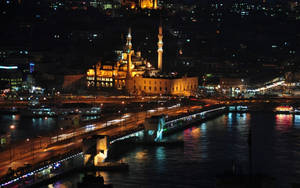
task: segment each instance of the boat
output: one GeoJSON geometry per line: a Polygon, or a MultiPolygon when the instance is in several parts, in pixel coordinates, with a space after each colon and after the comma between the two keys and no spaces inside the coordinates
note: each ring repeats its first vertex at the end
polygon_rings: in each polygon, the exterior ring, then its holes
{"type": "Polygon", "coordinates": [[[300,114],[300,107],[296,107],[294,110],[295,115],[296,114],[300,114]]]}
{"type": "Polygon", "coordinates": [[[35,117],[33,118],[42,117],[59,117],[62,119],[67,119],[67,120],[74,117],[78,115],[80,116],[80,120],[84,122],[88,122],[92,120],[97,120],[100,118],[101,112],[101,108],[96,106],[88,105],[90,104],[78,103],[73,104],[69,103],[71,104],[65,104],[58,106],[30,106],[27,108],[21,110],[21,116],[28,117],[35,117]]]}
{"type": "Polygon", "coordinates": [[[280,105],[282,106],[277,106],[274,111],[276,113],[286,114],[293,113],[294,112],[294,108],[292,106],[286,105],[280,105]]]}
{"type": "Polygon", "coordinates": [[[42,117],[56,117],[58,115],[55,108],[51,107],[48,107],[42,106],[40,107],[35,107],[37,108],[32,107],[26,108],[21,110],[20,112],[21,116],[26,117],[31,117],[35,118],[42,117]]]}
{"type": "Polygon", "coordinates": [[[101,118],[101,116],[100,115],[94,116],[85,116],[81,114],[69,114],[67,115],[61,115],[57,116],[57,121],[59,126],[65,128],[75,127],[80,125],[83,124],[90,124],[100,120],[101,118]]]}
{"type": "Polygon", "coordinates": [[[57,113],[60,115],[72,114],[74,115],[79,114],[83,116],[94,116],[101,115],[101,109],[99,106],[95,106],[90,104],[82,103],[65,103],[57,107],[57,113]]]}

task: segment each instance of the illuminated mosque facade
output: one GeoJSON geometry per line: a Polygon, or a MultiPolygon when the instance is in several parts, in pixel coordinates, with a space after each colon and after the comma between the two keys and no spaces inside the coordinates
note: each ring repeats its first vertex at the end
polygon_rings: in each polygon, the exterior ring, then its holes
{"type": "Polygon", "coordinates": [[[132,49],[132,45],[131,40],[132,40],[131,29],[129,29],[125,47],[123,51],[119,52],[120,60],[115,63],[109,64],[101,64],[101,62],[97,63],[92,69],[88,69],[86,77],[87,79],[87,88],[115,88],[121,90],[125,90],[132,95],[168,95],[189,96],[194,95],[198,87],[198,77],[180,77],[174,73],[168,74],[162,74],[163,64],[163,32],[161,24],[159,28],[157,47],[158,46],[157,52],[158,56],[157,61],[157,69],[148,61],[142,57],[140,51],[136,52],[132,49]]]}
{"type": "Polygon", "coordinates": [[[141,7],[139,8],[146,9],[157,9],[158,7],[158,0],[137,0],[139,1],[133,0],[121,0],[121,4],[124,6],[130,6],[132,8],[141,7]]]}

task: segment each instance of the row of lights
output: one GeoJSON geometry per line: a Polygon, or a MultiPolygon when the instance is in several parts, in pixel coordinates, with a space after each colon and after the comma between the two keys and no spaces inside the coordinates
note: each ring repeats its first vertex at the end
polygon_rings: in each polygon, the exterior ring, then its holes
{"type": "MultiPolygon", "coordinates": [[[[53,166],[56,167],[57,167],[59,163],[63,162],[70,159],[83,154],[83,152],[81,152],[66,158],[58,161],[49,165],[43,167],[39,169],[28,173],[22,176],[9,181],[0,185],[0,187],[3,187],[16,182],[23,178],[24,178],[34,175],[34,174],[39,172],[43,170],[53,166]]],[[[29,141],[29,138],[27,138],[26,141],[29,141]]]]}

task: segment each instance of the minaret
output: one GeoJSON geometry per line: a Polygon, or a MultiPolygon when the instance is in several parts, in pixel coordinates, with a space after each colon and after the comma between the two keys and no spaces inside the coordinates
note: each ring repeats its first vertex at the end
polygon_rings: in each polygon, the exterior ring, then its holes
{"type": "Polygon", "coordinates": [[[127,37],[126,48],[128,56],[127,63],[127,77],[130,78],[132,74],[131,70],[132,64],[131,56],[133,51],[131,50],[132,48],[131,38],[132,39],[131,33],[131,29],[130,27],[128,33],[127,37]]]}
{"type": "Polygon", "coordinates": [[[127,38],[126,47],[127,53],[132,49],[132,45],[131,40],[132,39],[131,32],[131,28],[129,28],[127,38]]]}
{"type": "Polygon", "coordinates": [[[158,42],[158,51],[157,49],[158,55],[158,68],[162,73],[162,62],[163,46],[163,40],[162,42],[163,36],[162,30],[162,26],[161,23],[159,27],[158,42]]]}
{"type": "Polygon", "coordinates": [[[158,0],[154,0],[153,6],[154,4],[154,9],[157,9],[158,4],[158,0]]]}

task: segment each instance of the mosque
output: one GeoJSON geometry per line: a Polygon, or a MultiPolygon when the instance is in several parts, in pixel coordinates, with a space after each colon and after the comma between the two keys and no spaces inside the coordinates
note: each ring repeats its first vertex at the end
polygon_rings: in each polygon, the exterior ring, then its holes
{"type": "Polygon", "coordinates": [[[137,7],[137,6],[143,9],[157,9],[158,7],[158,0],[137,0],[139,1],[133,0],[121,0],[121,4],[125,6],[129,6],[133,8],[137,7]]]}
{"type": "Polygon", "coordinates": [[[159,26],[158,41],[157,45],[158,47],[157,54],[158,52],[157,69],[148,61],[141,56],[141,52],[135,52],[132,48],[132,42],[131,44],[132,37],[130,27],[127,37],[127,41],[124,50],[119,53],[121,59],[117,62],[112,64],[103,64],[99,63],[91,69],[88,69],[86,77],[87,79],[87,87],[108,88],[115,88],[121,90],[125,90],[132,95],[167,95],[190,96],[196,93],[198,86],[198,77],[188,77],[186,76],[180,77],[174,73],[167,74],[163,74],[163,57],[162,59],[163,51],[163,30],[161,25],[159,26]]]}
{"type": "Polygon", "coordinates": [[[143,9],[157,9],[158,7],[158,3],[157,1],[159,0],[139,0],[139,6],[143,9]]]}

